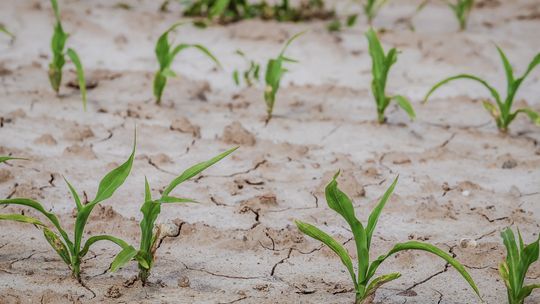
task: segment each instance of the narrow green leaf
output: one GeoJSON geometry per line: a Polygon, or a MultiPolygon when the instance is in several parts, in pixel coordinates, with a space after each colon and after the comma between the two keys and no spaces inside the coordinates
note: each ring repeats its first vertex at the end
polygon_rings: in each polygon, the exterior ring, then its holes
{"type": "Polygon", "coordinates": [[[368,221],[368,225],[366,226],[367,244],[369,250],[371,242],[372,236],[376,227],[378,220],[383,209],[387,202],[391,196],[394,190],[399,178],[399,176],[394,179],[394,180],[390,187],[388,188],[379,201],[377,205],[372,211],[369,217],[368,221]]]}
{"type": "Polygon", "coordinates": [[[21,158],[5,156],[0,156],[0,163],[1,163],[11,160],[27,160],[29,159],[21,158]]]}
{"type": "Polygon", "coordinates": [[[97,193],[95,198],[90,205],[94,205],[111,197],[118,188],[124,183],[128,176],[131,170],[134,158],[136,147],[136,134],[135,132],[133,147],[131,154],[128,160],[118,167],[108,173],[101,181],[99,185],[97,193]]]}
{"type": "Polygon", "coordinates": [[[523,109],[519,109],[513,114],[516,115],[522,113],[526,114],[532,122],[538,126],[540,126],[540,114],[531,109],[527,108],[521,108],[523,109]]]}
{"type": "Polygon", "coordinates": [[[417,117],[416,116],[415,112],[409,100],[404,97],[400,95],[395,95],[397,96],[393,96],[393,98],[396,102],[408,115],[411,120],[413,120],[417,117]]]}
{"type": "Polygon", "coordinates": [[[498,91],[496,90],[485,81],[475,76],[466,74],[462,74],[447,78],[441,81],[431,88],[424,98],[424,103],[427,102],[428,98],[439,88],[444,85],[452,81],[459,79],[468,79],[479,82],[481,84],[486,88],[487,88],[499,106],[500,107],[502,107],[502,103],[498,91]]]}
{"type": "Polygon", "coordinates": [[[531,294],[534,289],[540,289],[540,284],[531,284],[533,285],[528,285],[523,287],[520,292],[518,296],[519,299],[523,300],[529,296],[531,294]]]}
{"type": "Polygon", "coordinates": [[[401,275],[400,273],[390,273],[392,274],[383,275],[376,278],[370,283],[366,289],[363,299],[367,298],[375,294],[376,290],[386,283],[397,279],[402,276],[401,275]]]}
{"type": "Polygon", "coordinates": [[[77,210],[81,210],[83,207],[82,203],[81,202],[80,198],[77,193],[77,192],[74,188],[68,181],[64,176],[64,180],[68,186],[69,189],[76,203],[77,209],[77,210]]]}
{"type": "Polygon", "coordinates": [[[239,147],[235,147],[222,153],[215,157],[209,160],[195,165],[191,167],[186,170],[179,176],[172,181],[163,192],[163,197],[168,196],[172,190],[174,190],[177,186],[185,181],[190,179],[214,164],[226,157],[230,154],[234,152],[239,147]]]}
{"type": "Polygon", "coordinates": [[[159,199],[159,203],[199,203],[199,202],[192,199],[185,198],[181,198],[169,196],[165,196],[159,199]]]}
{"type": "Polygon", "coordinates": [[[135,258],[138,252],[135,248],[131,246],[128,246],[124,248],[118,253],[113,261],[110,266],[110,272],[115,272],[129,262],[135,258]]]}
{"type": "Polygon", "coordinates": [[[102,241],[109,241],[116,244],[117,245],[123,249],[130,246],[129,245],[129,244],[123,240],[119,238],[108,235],[96,235],[98,236],[93,236],[89,238],[88,239],[84,245],[82,250],[80,251],[79,255],[81,258],[85,256],[88,252],[91,246],[97,242],[102,241]]]}
{"type": "Polygon", "coordinates": [[[30,199],[20,198],[15,198],[11,199],[0,200],[0,205],[17,205],[24,206],[32,208],[41,213],[51,222],[62,236],[62,237],[70,248],[73,244],[69,240],[69,238],[67,234],[60,224],[60,223],[56,215],[47,211],[39,202],[30,199]]]}
{"type": "Polygon", "coordinates": [[[34,218],[19,214],[0,214],[0,220],[5,220],[14,221],[31,224],[38,226],[45,227],[45,225],[39,220],[34,218]]]}
{"type": "Polygon", "coordinates": [[[462,264],[461,264],[446,252],[430,244],[420,242],[416,241],[408,241],[410,242],[400,243],[396,244],[386,255],[381,256],[374,261],[370,267],[369,272],[370,275],[373,275],[380,264],[390,256],[396,253],[401,251],[412,250],[419,250],[428,252],[434,254],[438,256],[444,260],[456,269],[469,284],[476,294],[481,298],[480,293],[474,281],[462,264]]]}
{"type": "Polygon", "coordinates": [[[43,229],[44,236],[48,242],[51,246],[57,253],[67,265],[71,265],[71,257],[70,253],[68,249],[62,241],[59,236],[47,228],[43,229]]]}
{"type": "Polygon", "coordinates": [[[69,48],[68,47],[67,53],[76,68],[76,72],[78,80],[79,88],[80,90],[83,103],[83,108],[85,112],[86,110],[87,98],[86,87],[86,83],[83,66],[78,55],[73,49],[69,48]]]}
{"type": "Polygon", "coordinates": [[[321,242],[327,246],[339,256],[342,262],[346,267],[350,275],[356,289],[357,281],[352,262],[350,256],[342,245],[327,234],[321,230],[314,226],[297,220],[295,223],[301,232],[321,242]]]}

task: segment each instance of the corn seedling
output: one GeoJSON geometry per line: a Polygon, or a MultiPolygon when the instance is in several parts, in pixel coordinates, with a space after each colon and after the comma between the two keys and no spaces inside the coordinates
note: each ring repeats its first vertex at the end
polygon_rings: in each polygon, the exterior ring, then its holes
{"type": "Polygon", "coordinates": [[[369,25],[370,24],[372,24],[374,18],[375,18],[382,6],[386,4],[389,0],[366,0],[366,1],[363,6],[364,12],[367,17],[369,25]]]}
{"type": "MultiPolygon", "coordinates": [[[[240,49],[235,52],[240,56],[247,62],[248,68],[242,72],[242,77],[247,86],[250,87],[256,82],[258,82],[260,78],[260,65],[254,61],[247,58],[247,57],[240,49]]],[[[236,85],[239,86],[241,81],[240,78],[240,71],[236,69],[233,73],[233,79],[236,85]]]]}
{"type": "Polygon", "coordinates": [[[112,262],[111,268],[116,268],[116,265],[124,263],[126,258],[131,259],[130,253],[136,250],[123,240],[109,235],[99,235],[89,237],[83,245],[83,238],[86,224],[93,209],[101,202],[111,197],[114,193],[124,182],[130,173],[134,157],[135,149],[135,144],[132,153],[127,161],[107,174],[100,182],[96,196],[92,201],[86,204],[82,203],[78,194],[74,187],[65,179],[66,183],[74,199],[76,206],[76,217],[72,239],[63,227],[57,215],[48,211],[42,204],[31,199],[23,198],[16,198],[0,200],[0,205],[17,205],[31,208],[45,216],[50,223],[54,228],[52,229],[39,219],[20,214],[0,214],[0,220],[7,220],[25,223],[32,224],[42,230],[45,238],[62,260],[68,265],[72,272],[73,277],[81,282],[81,262],[93,244],[99,241],[110,241],[121,247],[122,249],[112,262]]]}
{"type": "Polygon", "coordinates": [[[379,265],[392,255],[404,250],[416,250],[425,251],[437,255],[458,271],[479,296],[479,291],[472,278],[461,264],[444,251],[430,244],[414,241],[396,244],[388,253],[379,257],[370,263],[370,252],[372,237],[380,215],[386,203],[391,196],[397,182],[397,177],[384,194],[369,216],[367,226],[363,225],[356,217],[352,202],[345,193],[340,190],[337,182],[338,172],[324,190],[328,206],[342,216],[351,228],[356,246],[358,260],[357,273],[355,272],[352,260],[347,251],[341,244],[329,235],[312,225],[299,221],[294,221],[301,232],[323,243],[338,255],[350,274],[356,293],[355,304],[362,304],[371,303],[375,295],[376,290],[384,284],[400,277],[401,273],[393,273],[374,277],[379,265]]]}
{"type": "Polygon", "coordinates": [[[525,245],[518,229],[519,244],[516,240],[513,232],[509,227],[501,233],[505,247],[507,251],[507,255],[505,261],[501,262],[499,266],[499,272],[507,288],[508,302],[510,304],[523,304],[526,298],[531,294],[534,289],[540,289],[540,284],[533,284],[524,286],[526,275],[530,266],[537,261],[539,257],[540,237],[533,243],[525,245]]]}
{"type": "Polygon", "coordinates": [[[461,30],[465,30],[467,26],[468,16],[469,18],[470,13],[473,8],[474,4],[474,0],[456,0],[456,4],[449,1],[445,1],[450,8],[451,8],[455,15],[459,23],[460,29],[461,30]]]}
{"type": "Polygon", "coordinates": [[[293,63],[297,63],[298,61],[285,56],[285,52],[291,43],[306,32],[302,32],[295,35],[288,40],[279,55],[275,58],[268,61],[266,66],[266,70],[265,79],[266,85],[264,93],[264,97],[267,111],[266,125],[272,117],[273,110],[276,98],[277,93],[280,87],[281,80],[283,76],[288,70],[284,67],[284,63],[289,62],[293,63]]]}
{"type": "Polygon", "coordinates": [[[175,77],[176,73],[170,68],[176,56],[182,51],[188,48],[194,48],[200,51],[207,56],[219,66],[221,66],[216,57],[205,47],[199,44],[180,44],[173,48],[169,41],[169,33],[185,23],[180,22],[173,25],[160,36],[156,44],[155,52],[159,65],[159,69],[155,74],[153,86],[153,93],[156,99],[156,103],[160,104],[164,89],[167,83],[167,79],[170,77],[175,77]]]}
{"type": "Polygon", "coordinates": [[[342,31],[343,27],[351,28],[352,27],[356,24],[358,15],[356,14],[352,14],[348,16],[347,16],[346,20],[343,22],[339,19],[335,19],[329,23],[328,22],[327,28],[329,32],[338,32],[342,31]]]}
{"type": "Polygon", "coordinates": [[[516,95],[522,83],[534,68],[540,64],[540,52],[535,56],[522,76],[516,79],[514,73],[512,66],[504,52],[498,47],[496,47],[501,58],[504,67],[507,80],[507,87],[506,96],[504,101],[498,91],[484,80],[476,76],[468,74],[462,74],[447,78],[441,81],[431,88],[424,99],[424,104],[432,94],[435,91],[440,87],[452,81],[459,79],[467,79],[475,81],[487,88],[494,100],[495,104],[488,100],[483,101],[483,106],[491,115],[495,119],[498,129],[504,133],[508,131],[509,126],[519,113],[526,114],[533,123],[540,126],[540,114],[529,108],[520,108],[512,113],[512,106],[516,95]]]}
{"type": "MultiPolygon", "coordinates": [[[[446,5],[452,10],[455,16],[459,23],[460,30],[465,30],[467,26],[469,16],[474,6],[474,0],[443,0],[446,5]]],[[[417,7],[416,13],[422,10],[428,3],[433,0],[425,0],[417,7]]]]}
{"type": "Polygon", "coordinates": [[[56,0],[51,0],[52,7],[55,15],[56,21],[54,28],[54,32],[51,41],[51,46],[53,57],[49,65],[49,80],[54,91],[58,94],[62,80],[62,70],[66,62],[65,58],[66,54],[71,60],[75,67],[84,108],[86,110],[87,97],[86,96],[86,85],[83,66],[78,55],[74,50],[70,48],[65,52],[64,51],[67,40],[69,36],[64,30],[61,22],[59,8],[56,0]]]}
{"type": "Polygon", "coordinates": [[[191,199],[175,197],[170,195],[173,190],[182,183],[190,179],[224,158],[236,150],[238,148],[233,148],[207,161],[195,165],[186,170],[169,184],[161,194],[160,198],[154,200],[151,195],[150,185],[145,177],[145,200],[141,208],[143,218],[140,223],[141,233],[140,246],[139,251],[130,251],[130,259],[125,259],[122,264],[118,264],[110,270],[114,271],[132,258],[137,259],[139,270],[139,278],[145,286],[154,264],[156,251],[161,240],[159,227],[156,227],[155,222],[161,211],[162,204],[181,203],[197,203],[191,199]]]}
{"type": "Polygon", "coordinates": [[[372,93],[375,99],[379,123],[384,123],[386,119],[384,114],[391,101],[393,100],[407,113],[411,120],[415,120],[415,112],[411,104],[408,99],[400,95],[388,96],[386,94],[386,87],[388,75],[391,67],[397,60],[398,51],[394,48],[393,48],[386,54],[374,30],[370,29],[366,34],[369,45],[369,51],[372,61],[372,93]]]}

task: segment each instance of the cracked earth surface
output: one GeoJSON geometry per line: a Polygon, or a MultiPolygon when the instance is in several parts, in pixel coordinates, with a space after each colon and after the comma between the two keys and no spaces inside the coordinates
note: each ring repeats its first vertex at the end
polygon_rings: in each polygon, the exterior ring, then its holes
{"type": "MultiPolygon", "coordinates": [[[[219,71],[196,52],[182,53],[174,67],[181,76],[169,82],[161,107],[152,103],[151,80],[155,67],[153,44],[159,33],[179,18],[177,12],[159,14],[154,1],[133,1],[131,11],[117,8],[108,1],[61,1],[66,31],[71,32],[70,45],[79,51],[89,78],[98,85],[89,91],[88,112],[82,113],[78,91],[63,85],[60,98],[50,91],[46,74],[52,15],[45,1],[0,2],[0,19],[18,35],[14,43],[0,39],[0,152],[30,159],[0,167],[0,197],[28,197],[41,201],[72,229],[74,204],[61,177],[66,176],[86,200],[93,197],[100,178],[129,155],[135,124],[137,128],[137,153],[131,176],[113,197],[95,210],[88,224],[87,234],[110,233],[136,244],[146,175],[155,194],[187,167],[238,144],[242,147],[234,154],[176,190],[178,196],[195,198],[200,204],[166,206],[158,221],[174,228],[177,233],[162,240],[150,285],[144,288],[132,280],[137,268],[133,263],[114,274],[105,273],[117,249],[104,243],[92,248],[83,265],[85,287],[70,278],[68,270],[35,228],[15,223],[0,222],[0,303],[352,303],[354,295],[348,275],[333,252],[299,233],[292,223],[295,218],[315,224],[338,238],[353,253],[353,243],[346,223],[327,207],[323,188],[338,169],[343,170],[339,185],[354,199],[358,217],[366,221],[371,208],[396,176],[401,175],[396,191],[383,213],[374,237],[372,259],[390,249],[394,243],[413,239],[430,242],[449,252],[465,265],[477,283],[487,303],[504,303],[505,290],[496,270],[505,252],[498,232],[510,225],[519,226],[528,242],[540,231],[540,130],[521,117],[516,120],[509,135],[500,135],[480,101],[489,95],[472,83],[458,82],[437,93],[431,102],[423,106],[419,102],[434,81],[463,71],[479,74],[503,88],[503,71],[492,42],[503,46],[520,74],[540,47],[537,0],[479,2],[487,4],[473,12],[469,31],[456,33],[454,18],[443,5],[433,5],[415,19],[416,32],[408,31],[399,20],[414,11],[415,1],[396,1],[384,8],[374,24],[387,30],[380,38],[386,47],[395,46],[402,51],[389,80],[389,91],[409,96],[417,108],[418,120],[410,123],[402,112],[390,107],[386,126],[374,123],[375,111],[369,91],[371,66],[364,37],[365,22],[336,36],[326,32],[324,23],[280,24],[253,21],[202,30],[186,26],[175,33],[176,41],[202,43],[218,55],[225,69],[219,71]],[[290,55],[302,62],[292,66],[277,100],[274,119],[265,127],[261,87],[235,88],[231,79],[232,70],[243,63],[233,53],[238,47],[260,62],[278,52],[285,38],[306,28],[311,30],[290,49],[290,55]]],[[[404,276],[378,290],[375,303],[475,303],[480,302],[456,271],[437,258],[421,252],[401,252],[380,267],[380,273],[399,272],[404,276]]],[[[540,77],[537,71],[524,85],[516,103],[540,110],[540,77]]],[[[34,211],[9,206],[0,210],[35,215],[34,211]]],[[[538,264],[529,272],[529,280],[540,277],[538,264]]],[[[75,79],[68,63],[64,82],[75,79]]],[[[538,292],[527,303],[540,303],[538,292]]]]}

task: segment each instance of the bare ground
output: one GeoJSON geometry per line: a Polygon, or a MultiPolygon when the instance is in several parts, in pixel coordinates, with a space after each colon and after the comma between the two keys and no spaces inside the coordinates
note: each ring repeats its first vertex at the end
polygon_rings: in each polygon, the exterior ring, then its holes
{"type": "MultiPolygon", "coordinates": [[[[72,34],[68,44],[79,51],[89,78],[98,84],[89,93],[89,110],[82,113],[78,90],[63,85],[60,98],[50,90],[46,74],[52,19],[48,4],[36,1],[0,2],[0,18],[18,37],[12,44],[2,37],[0,44],[0,154],[11,154],[30,159],[0,167],[0,197],[33,197],[58,214],[72,230],[74,204],[61,177],[65,176],[91,199],[103,174],[128,157],[137,125],[137,156],[131,176],[117,194],[94,212],[87,230],[89,234],[112,233],[136,245],[145,175],[156,193],[185,168],[238,144],[242,147],[236,153],[178,189],[177,195],[198,199],[202,204],[165,207],[159,221],[179,229],[179,236],[166,238],[160,248],[149,288],[129,280],[137,273],[134,263],[115,274],[104,273],[117,249],[104,243],[95,247],[84,263],[85,288],[69,277],[69,271],[35,228],[21,224],[2,222],[0,226],[0,303],[66,303],[77,302],[138,303],[351,303],[354,295],[348,276],[334,253],[300,234],[291,222],[296,218],[319,225],[353,249],[346,223],[327,207],[322,190],[335,171],[342,169],[341,186],[355,201],[358,216],[363,220],[393,179],[400,174],[398,187],[382,216],[374,237],[373,257],[385,252],[395,243],[410,239],[425,240],[450,252],[467,267],[488,303],[504,303],[505,290],[496,270],[505,253],[498,232],[509,225],[519,226],[527,241],[537,237],[539,229],[540,131],[523,117],[516,120],[509,135],[500,135],[480,101],[489,94],[474,84],[460,81],[440,91],[428,105],[419,104],[423,95],[435,81],[455,73],[473,72],[504,88],[503,72],[493,42],[504,48],[520,74],[540,47],[538,6],[535,0],[509,1],[487,1],[472,14],[469,31],[456,33],[455,19],[444,5],[433,5],[415,18],[416,33],[408,30],[399,19],[414,12],[415,1],[397,1],[384,9],[374,24],[387,30],[381,37],[385,46],[397,46],[402,52],[389,80],[389,91],[411,97],[417,109],[418,121],[412,122],[394,107],[388,112],[388,125],[376,125],[374,107],[370,94],[370,61],[362,33],[367,29],[362,17],[357,27],[337,35],[327,34],[324,23],[282,24],[253,21],[201,30],[187,26],[177,30],[176,41],[203,43],[218,55],[225,69],[219,71],[195,51],[182,54],[174,67],[182,76],[169,82],[162,106],[152,104],[151,81],[154,69],[153,44],[160,32],[179,18],[178,13],[159,14],[153,1],[133,1],[131,10],[122,10],[105,0],[89,2],[61,1],[65,29],[72,34]],[[235,89],[230,73],[243,62],[233,54],[238,47],[260,62],[276,54],[285,38],[303,29],[312,30],[291,47],[289,54],[302,62],[292,66],[278,99],[275,118],[265,128],[262,88],[235,89]]],[[[381,267],[380,272],[401,272],[404,276],[380,289],[375,300],[380,303],[475,303],[479,301],[458,274],[435,257],[417,251],[399,254],[381,267]]],[[[518,104],[540,109],[539,73],[534,73],[518,95],[518,104]]],[[[537,264],[529,273],[529,279],[539,279],[540,268],[537,264]]],[[[75,80],[69,63],[64,82],[75,80]]],[[[1,212],[20,212],[20,208],[6,207],[1,212]]],[[[540,303],[538,292],[527,303],[540,303]]]]}

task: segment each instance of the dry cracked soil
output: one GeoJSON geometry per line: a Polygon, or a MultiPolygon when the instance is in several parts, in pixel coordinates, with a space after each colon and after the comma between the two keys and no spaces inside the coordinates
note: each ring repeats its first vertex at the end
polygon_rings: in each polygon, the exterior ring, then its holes
{"type": "MultiPolygon", "coordinates": [[[[474,82],[457,82],[437,92],[429,103],[421,105],[422,97],[435,81],[460,72],[475,73],[504,89],[504,75],[494,43],[505,49],[519,74],[540,48],[540,6],[538,0],[478,1],[467,31],[459,33],[452,13],[441,3],[432,4],[414,18],[414,33],[402,19],[413,14],[418,1],[393,1],[383,9],[373,25],[386,30],[380,36],[385,47],[398,47],[401,52],[389,78],[388,91],[410,97],[418,112],[414,122],[394,106],[389,107],[387,125],[378,125],[370,90],[370,60],[364,35],[367,25],[363,16],[355,27],[334,35],[327,32],[325,22],[279,23],[253,20],[201,30],[190,26],[180,27],[173,35],[176,42],[203,43],[218,56],[224,66],[220,70],[196,51],[183,52],[173,66],[180,76],[169,81],[162,105],[153,104],[152,79],[156,66],[153,45],[160,33],[180,18],[179,7],[172,3],[168,13],[159,13],[159,1],[129,1],[129,10],[113,1],[60,1],[65,30],[71,33],[68,45],[79,51],[91,87],[87,111],[83,113],[78,89],[65,84],[76,81],[72,64],[67,65],[59,97],[50,89],[47,76],[53,18],[48,1],[25,0],[0,2],[0,20],[16,34],[14,42],[0,36],[0,155],[16,155],[30,160],[10,162],[0,167],[0,197],[29,197],[40,201],[72,229],[74,204],[63,179],[64,175],[87,198],[92,198],[103,175],[128,157],[137,126],[137,152],[131,175],[115,195],[95,210],[88,224],[87,235],[109,232],[136,245],[146,175],[155,195],[185,168],[239,144],[240,150],[174,191],[176,195],[194,198],[201,203],[165,207],[158,222],[173,230],[162,242],[148,287],[133,281],[137,267],[133,263],[112,274],[105,272],[118,249],[106,243],[96,245],[83,263],[85,287],[71,279],[69,271],[34,226],[5,222],[0,223],[0,303],[353,303],[354,294],[349,276],[332,251],[301,234],[292,223],[296,218],[315,224],[338,238],[353,253],[352,236],[345,222],[325,204],[324,187],[337,170],[341,169],[340,186],[353,198],[358,217],[363,221],[394,178],[399,175],[397,188],[381,217],[373,240],[372,259],[399,242],[417,239],[438,245],[464,264],[477,283],[487,304],[505,303],[506,292],[496,270],[505,253],[499,233],[506,226],[518,227],[529,243],[540,232],[540,130],[524,117],[517,118],[509,134],[501,135],[480,102],[490,95],[474,82]],[[264,126],[263,85],[246,88],[234,86],[231,72],[245,63],[233,53],[238,48],[260,63],[275,55],[288,37],[301,30],[310,30],[289,49],[289,55],[301,61],[291,66],[278,95],[273,121],[264,126]]],[[[378,290],[374,303],[480,303],[461,276],[441,260],[423,252],[403,252],[388,260],[379,272],[401,272],[404,276],[378,290]]],[[[515,103],[540,110],[540,75],[537,71],[524,83],[515,103]]],[[[36,214],[31,210],[8,205],[1,211],[36,214]]],[[[528,273],[529,280],[540,278],[540,264],[528,273]]],[[[526,303],[540,303],[538,291],[526,303]]],[[[334,1],[339,11],[348,6],[334,1]]]]}

